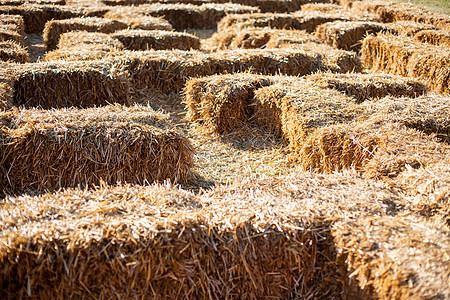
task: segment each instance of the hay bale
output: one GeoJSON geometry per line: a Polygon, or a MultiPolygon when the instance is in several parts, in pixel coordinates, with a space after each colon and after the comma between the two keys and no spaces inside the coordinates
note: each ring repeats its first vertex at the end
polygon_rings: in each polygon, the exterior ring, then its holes
{"type": "Polygon", "coordinates": [[[89,186],[103,182],[113,184],[120,182],[143,184],[157,180],[168,180],[176,181],[183,180],[189,174],[193,159],[193,150],[190,142],[171,126],[168,117],[147,107],[136,106],[128,108],[118,105],[99,108],[51,110],[16,110],[6,114],[11,126],[5,129],[5,137],[1,144],[2,176],[7,179],[1,189],[6,193],[14,193],[28,191],[56,190],[63,187],[89,186]]]}
{"type": "Polygon", "coordinates": [[[7,41],[16,42],[17,44],[24,45],[24,37],[18,33],[15,26],[4,25],[0,25],[0,41],[3,42],[7,41]]]}
{"type": "Polygon", "coordinates": [[[311,13],[307,12],[298,12],[293,14],[271,13],[229,15],[222,19],[218,25],[218,31],[227,31],[230,27],[235,26],[239,29],[250,27],[266,27],[274,29],[290,29],[305,30],[308,32],[312,32],[321,24],[338,20],[349,21],[352,19],[347,15],[343,14],[328,14],[320,12],[315,12],[311,13]]]}
{"type": "Polygon", "coordinates": [[[439,30],[422,30],[414,35],[414,39],[417,41],[431,44],[439,46],[445,46],[450,47],[450,33],[448,32],[443,31],[439,30]]]}
{"type": "Polygon", "coordinates": [[[304,12],[312,12],[333,13],[340,13],[344,11],[346,9],[342,6],[337,4],[329,3],[310,3],[301,6],[301,11],[304,12]]]}
{"type": "Polygon", "coordinates": [[[67,1],[63,0],[0,0],[0,5],[5,6],[16,6],[26,4],[28,3],[37,4],[43,5],[47,4],[52,5],[65,5],[67,1]]]}
{"type": "MultiPolygon", "coordinates": [[[[9,109],[13,107],[13,90],[10,85],[6,82],[1,82],[0,80],[0,111],[8,110],[9,109]]],[[[2,125],[3,127],[3,123],[0,123],[2,125]]]]}
{"type": "Polygon", "coordinates": [[[372,290],[376,298],[393,299],[404,299],[448,298],[450,294],[447,283],[450,276],[450,267],[447,253],[450,249],[448,241],[449,229],[441,222],[431,222],[422,217],[413,215],[407,212],[399,213],[395,211],[389,216],[369,216],[361,218],[356,218],[354,222],[338,222],[333,226],[332,234],[335,239],[337,247],[342,254],[341,258],[345,260],[349,270],[362,288],[367,291],[372,290]]]}
{"type": "Polygon", "coordinates": [[[51,50],[55,49],[58,44],[59,39],[61,34],[66,32],[75,31],[86,31],[93,32],[110,33],[127,28],[126,24],[122,22],[114,20],[102,18],[93,17],[74,18],[65,20],[54,20],[46,23],[45,28],[43,34],[44,41],[47,47],[47,49],[51,50]]]}
{"type": "Polygon", "coordinates": [[[124,18],[129,17],[150,16],[157,17],[161,17],[170,22],[173,27],[178,30],[190,28],[214,28],[222,18],[229,14],[254,13],[258,12],[258,8],[229,3],[220,4],[212,3],[200,5],[184,4],[180,3],[170,4],[153,3],[155,4],[146,4],[133,7],[122,7],[119,9],[113,10],[105,16],[109,18],[115,18],[120,17],[124,18]]]}
{"type": "Polygon", "coordinates": [[[254,109],[255,113],[252,119],[259,125],[279,134],[288,141],[290,150],[293,158],[296,158],[306,139],[318,129],[324,127],[334,124],[347,123],[356,119],[361,112],[359,108],[352,99],[335,90],[322,88],[312,83],[302,80],[303,81],[287,84],[282,82],[256,90],[254,98],[254,109]]]}
{"type": "Polygon", "coordinates": [[[270,48],[280,48],[276,46],[287,42],[300,44],[309,43],[319,43],[319,40],[305,31],[299,30],[286,30],[278,29],[256,28],[245,28],[241,29],[236,27],[231,27],[224,31],[219,31],[213,34],[214,35],[203,43],[203,49],[210,51],[214,51],[228,49],[247,49],[270,48]]]}
{"type": "Polygon", "coordinates": [[[26,48],[25,48],[21,45],[13,41],[10,40],[6,41],[0,42],[0,61],[23,63],[29,62],[29,56],[26,48]]]}
{"type": "Polygon", "coordinates": [[[411,38],[384,34],[376,36],[369,36],[363,41],[362,50],[362,59],[365,64],[373,69],[399,75],[411,77],[415,77],[427,84],[427,86],[439,93],[450,93],[450,49],[446,47],[433,46],[415,42],[411,38]]]}
{"type": "Polygon", "coordinates": [[[273,76],[266,76],[247,73],[224,75],[215,75],[206,77],[190,79],[186,84],[184,90],[184,102],[188,110],[187,117],[189,121],[201,124],[209,131],[221,134],[240,128],[245,123],[247,123],[253,113],[252,108],[254,91],[264,86],[270,85],[277,81],[277,78],[273,76]]]}
{"type": "Polygon", "coordinates": [[[256,299],[266,296],[283,299],[293,296],[300,298],[337,298],[347,294],[345,272],[340,273],[341,266],[336,260],[336,252],[330,230],[330,220],[344,219],[349,221],[358,214],[369,215],[379,211],[384,216],[386,209],[382,201],[399,199],[395,194],[353,176],[338,177],[298,174],[274,179],[249,179],[231,186],[219,187],[200,196],[168,186],[155,185],[148,187],[129,186],[103,187],[95,191],[75,189],[34,197],[9,198],[0,210],[2,228],[1,243],[1,296],[14,298],[28,293],[36,297],[50,297],[62,294],[75,297],[113,297],[136,298],[144,297],[150,293],[156,298],[220,298],[233,297],[256,299]]]}
{"type": "Polygon", "coordinates": [[[111,35],[113,37],[121,42],[127,50],[146,50],[151,49],[160,50],[179,49],[181,50],[200,49],[200,40],[198,37],[185,33],[156,30],[122,30],[111,35]]]}
{"type": "Polygon", "coordinates": [[[43,31],[47,21],[54,20],[65,19],[83,16],[84,14],[83,10],[79,9],[75,9],[67,6],[52,5],[48,5],[30,4],[28,3],[23,5],[17,6],[0,6],[0,14],[19,15],[23,17],[25,29],[25,33],[39,33],[43,31]]]}
{"type": "Polygon", "coordinates": [[[354,168],[370,178],[388,178],[395,177],[409,168],[417,168],[431,164],[440,159],[444,158],[449,147],[441,143],[436,139],[414,129],[410,129],[399,123],[386,122],[384,116],[367,120],[331,126],[317,130],[306,139],[295,154],[303,169],[318,172],[331,173],[345,169],[354,168]]]}
{"type": "Polygon", "coordinates": [[[447,29],[450,28],[450,16],[443,14],[432,13],[423,7],[414,5],[410,3],[396,3],[394,4],[381,6],[376,9],[376,13],[378,13],[384,22],[405,21],[412,21],[422,23],[431,24],[443,29],[447,29]]]}
{"type": "Polygon", "coordinates": [[[336,22],[331,22],[320,25],[316,30],[316,36],[325,43],[339,49],[359,51],[361,46],[361,42],[367,34],[389,31],[389,27],[381,23],[369,22],[354,22],[334,21],[336,22]]]}
{"type": "Polygon", "coordinates": [[[423,30],[433,30],[438,28],[432,25],[410,21],[398,21],[390,24],[389,25],[393,30],[399,34],[409,36],[413,36],[419,32],[423,30]]]}
{"type": "Polygon", "coordinates": [[[102,60],[111,58],[122,55],[123,51],[117,48],[108,45],[102,44],[81,44],[77,46],[65,47],[47,52],[43,58],[43,61],[47,62],[56,61],[83,61],[102,60]]]}
{"type": "Polygon", "coordinates": [[[378,99],[388,96],[397,97],[405,97],[414,98],[425,94],[427,91],[426,87],[422,84],[414,80],[400,76],[379,73],[367,74],[359,74],[351,73],[343,74],[320,73],[308,76],[305,79],[324,88],[330,88],[338,90],[355,99],[357,103],[360,103],[367,100],[378,99]]]}
{"type": "Polygon", "coordinates": [[[157,89],[167,93],[181,90],[188,78],[218,74],[249,71],[267,75],[283,74],[288,75],[306,75],[322,70],[330,70],[338,72],[348,72],[360,68],[359,61],[350,55],[335,52],[329,53],[321,51],[309,52],[296,49],[273,49],[269,50],[250,49],[246,50],[235,50],[221,51],[209,54],[197,52],[167,51],[148,51],[136,53],[130,52],[117,58],[120,64],[124,65],[131,77],[135,88],[143,87],[157,89]]]}
{"type": "Polygon", "coordinates": [[[0,15],[0,24],[3,25],[8,25],[10,26],[15,25],[14,31],[16,31],[19,35],[24,36],[25,34],[25,27],[23,17],[19,15],[10,15],[2,14],[4,15],[0,15]]]}
{"type": "Polygon", "coordinates": [[[58,49],[67,49],[72,48],[77,46],[98,45],[102,45],[110,47],[119,50],[124,49],[124,45],[119,41],[110,35],[108,34],[98,32],[76,31],[69,32],[63,33],[60,37],[58,45],[58,49]]]}
{"type": "Polygon", "coordinates": [[[450,98],[447,96],[429,95],[415,98],[394,98],[388,97],[375,101],[363,103],[364,116],[376,116],[390,122],[400,123],[406,127],[415,129],[434,136],[440,140],[445,142],[450,143],[450,107],[449,102],[450,98]]]}
{"type": "Polygon", "coordinates": [[[113,10],[109,10],[104,16],[106,18],[116,20],[123,22],[127,24],[128,28],[132,29],[155,30],[163,30],[172,31],[173,29],[172,25],[168,21],[161,17],[157,17],[147,16],[142,13],[142,11],[137,10],[132,7],[126,7],[113,10]]]}
{"type": "Polygon", "coordinates": [[[14,88],[14,102],[16,106],[49,108],[76,107],[86,107],[104,105],[111,103],[129,104],[129,83],[125,74],[111,62],[105,61],[92,62],[65,62],[25,64],[20,66],[11,66],[6,69],[7,73],[11,74],[14,88]]]}

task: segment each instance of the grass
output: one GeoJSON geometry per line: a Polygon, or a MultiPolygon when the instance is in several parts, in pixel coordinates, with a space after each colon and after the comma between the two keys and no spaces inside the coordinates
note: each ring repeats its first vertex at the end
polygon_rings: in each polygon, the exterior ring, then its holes
{"type": "MultiPolygon", "coordinates": [[[[446,0],[410,0],[409,3],[426,7],[429,10],[433,12],[438,13],[450,14],[450,1],[446,0]]],[[[406,1],[398,0],[393,0],[394,2],[403,3],[406,1]]]]}

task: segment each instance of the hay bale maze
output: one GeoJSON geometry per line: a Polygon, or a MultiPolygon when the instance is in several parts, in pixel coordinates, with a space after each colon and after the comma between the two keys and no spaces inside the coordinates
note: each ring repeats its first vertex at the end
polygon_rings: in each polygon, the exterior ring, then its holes
{"type": "Polygon", "coordinates": [[[450,299],[450,78],[449,17],[412,4],[362,0],[163,0],[0,0],[0,299],[102,298],[156,299],[450,299]]]}

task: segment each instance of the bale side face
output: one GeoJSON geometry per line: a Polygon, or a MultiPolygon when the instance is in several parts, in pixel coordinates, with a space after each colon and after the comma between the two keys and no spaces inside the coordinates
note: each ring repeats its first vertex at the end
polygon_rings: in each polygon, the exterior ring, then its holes
{"type": "Polygon", "coordinates": [[[319,26],[316,31],[316,36],[325,43],[339,49],[355,51],[359,51],[362,41],[366,35],[379,32],[388,31],[388,27],[384,24],[371,22],[347,22],[337,21],[323,24],[319,26]]]}
{"type": "Polygon", "coordinates": [[[106,62],[89,63],[81,62],[58,62],[60,63],[47,64],[43,63],[27,64],[20,68],[14,68],[10,70],[14,77],[14,102],[16,106],[49,108],[101,106],[111,103],[129,104],[129,84],[127,76],[116,68],[112,68],[113,64],[106,62]]]}
{"type": "Polygon", "coordinates": [[[189,174],[192,163],[192,148],[189,141],[167,125],[161,127],[162,121],[155,122],[161,129],[132,117],[115,117],[123,110],[132,115],[137,114],[142,118],[155,119],[154,111],[136,108],[124,109],[116,109],[100,108],[83,111],[69,110],[53,113],[61,116],[63,120],[52,121],[47,112],[37,111],[19,111],[11,123],[11,128],[6,129],[6,135],[1,147],[1,155],[3,163],[2,174],[6,179],[2,189],[6,193],[15,193],[27,191],[35,192],[77,186],[89,187],[94,184],[98,185],[102,181],[111,184],[126,182],[143,184],[157,180],[169,179],[173,181],[183,180],[189,174]],[[29,117],[30,121],[26,122],[22,118],[27,118],[27,114],[35,114],[43,118],[29,117]],[[144,111],[147,116],[142,116],[144,111]]]}
{"type": "Polygon", "coordinates": [[[88,17],[86,18],[76,18],[64,20],[54,20],[46,23],[45,28],[43,34],[44,41],[46,45],[49,50],[55,49],[58,44],[61,34],[72,31],[85,31],[106,33],[110,33],[127,28],[126,24],[122,22],[114,20],[102,18],[92,17],[88,17]]]}
{"type": "Polygon", "coordinates": [[[365,64],[375,70],[383,71],[394,74],[411,77],[415,77],[426,83],[428,87],[439,93],[450,93],[450,50],[446,47],[431,46],[415,42],[411,39],[406,37],[381,34],[377,36],[370,36],[364,39],[362,47],[362,59],[365,64]]]}
{"type": "Polygon", "coordinates": [[[153,30],[149,31],[145,30],[122,30],[111,35],[113,37],[121,42],[127,50],[147,50],[151,49],[158,50],[165,50],[176,49],[183,50],[200,49],[200,39],[192,35],[184,33],[153,30]]]}
{"type": "Polygon", "coordinates": [[[417,41],[425,43],[433,44],[433,45],[450,47],[450,33],[448,32],[443,31],[439,30],[423,30],[414,35],[414,39],[417,41]]]}
{"type": "Polygon", "coordinates": [[[0,42],[0,61],[12,62],[19,63],[25,63],[29,62],[29,57],[27,49],[23,47],[15,42],[11,41],[7,41],[3,42],[0,42]]]}

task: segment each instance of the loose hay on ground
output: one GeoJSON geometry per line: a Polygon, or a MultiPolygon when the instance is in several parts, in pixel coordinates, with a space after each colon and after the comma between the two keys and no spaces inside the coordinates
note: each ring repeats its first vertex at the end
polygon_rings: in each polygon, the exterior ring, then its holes
{"type": "Polygon", "coordinates": [[[50,108],[75,107],[86,107],[104,105],[111,103],[130,104],[130,95],[129,84],[127,76],[111,62],[105,61],[81,62],[65,62],[23,64],[19,66],[8,66],[6,70],[10,77],[10,84],[14,90],[14,103],[16,106],[50,108]]]}
{"type": "Polygon", "coordinates": [[[126,24],[122,22],[114,20],[104,18],[92,17],[83,17],[81,18],[77,18],[62,20],[55,20],[47,22],[43,33],[44,41],[47,47],[47,49],[51,50],[55,49],[58,44],[61,34],[72,31],[86,31],[106,33],[110,33],[127,28],[126,24]]]}
{"type": "Polygon", "coordinates": [[[138,106],[126,107],[116,105],[99,108],[51,110],[14,110],[0,114],[0,118],[8,121],[9,125],[2,127],[3,134],[0,149],[1,172],[4,179],[2,186],[3,193],[33,192],[80,186],[89,188],[92,184],[125,182],[143,184],[158,180],[180,181],[188,176],[192,164],[193,150],[189,141],[173,128],[166,115],[154,112],[151,108],[138,106]]]}
{"type": "Polygon", "coordinates": [[[407,97],[414,98],[424,94],[427,92],[426,86],[414,80],[405,77],[381,73],[365,74],[348,73],[346,74],[320,73],[308,76],[305,79],[319,85],[324,88],[330,88],[338,90],[355,99],[358,104],[366,100],[379,99],[387,96],[398,97],[407,97]]]}
{"type": "Polygon", "coordinates": [[[450,93],[450,48],[446,47],[441,47],[419,43],[408,37],[385,34],[380,34],[376,36],[369,36],[363,41],[362,50],[362,59],[365,64],[375,70],[387,72],[393,74],[417,78],[425,83],[436,92],[445,93],[450,93]]]}
{"type": "Polygon", "coordinates": [[[200,40],[198,37],[185,33],[156,30],[123,30],[110,35],[114,38],[120,41],[127,50],[147,50],[151,49],[160,50],[164,50],[177,49],[181,50],[200,49],[200,40]]]}

